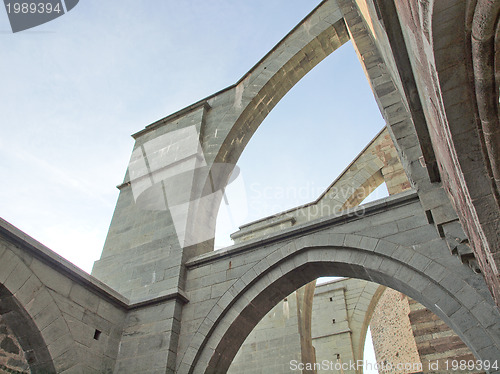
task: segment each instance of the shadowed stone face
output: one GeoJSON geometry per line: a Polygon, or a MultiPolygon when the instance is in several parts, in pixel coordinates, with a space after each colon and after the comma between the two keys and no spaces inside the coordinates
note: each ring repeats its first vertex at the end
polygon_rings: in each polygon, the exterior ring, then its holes
{"type": "Polygon", "coordinates": [[[14,370],[18,372],[29,372],[29,365],[20,344],[14,334],[5,323],[0,315],[0,370],[14,370]]]}
{"type": "Polygon", "coordinates": [[[0,348],[1,348],[8,353],[18,354],[19,353],[19,349],[18,347],[10,337],[5,337],[0,344],[0,348]]]}

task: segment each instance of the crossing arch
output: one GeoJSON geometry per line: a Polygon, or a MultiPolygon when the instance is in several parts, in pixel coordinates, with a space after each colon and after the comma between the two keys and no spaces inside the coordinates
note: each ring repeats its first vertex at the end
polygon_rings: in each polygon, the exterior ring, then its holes
{"type": "Polygon", "coordinates": [[[458,275],[453,259],[444,247],[435,244],[430,248],[417,250],[411,247],[396,245],[390,242],[352,234],[340,235],[322,233],[301,238],[277,249],[283,256],[275,256],[276,261],[270,262],[271,255],[267,256],[250,269],[222,296],[214,309],[221,308],[217,313],[209,313],[202,324],[208,331],[195,335],[190,343],[200,343],[191,346],[197,353],[191,363],[182,362],[191,367],[190,373],[218,373],[227,370],[243,341],[264,315],[281,300],[296,289],[321,276],[343,276],[368,280],[397,290],[413,298],[435,313],[456,332],[469,347],[479,360],[494,360],[500,351],[498,337],[490,329],[500,323],[500,316],[486,292],[486,286],[479,275],[475,274],[468,267],[461,267],[458,275]],[[442,250],[442,261],[436,261],[425,255],[425,251],[432,251],[438,259],[442,250]],[[467,300],[476,300],[477,306],[467,305],[467,300]],[[360,243],[349,247],[344,243],[360,243]],[[484,319],[485,311],[492,319],[484,319]],[[478,294],[482,295],[478,304],[478,294]],[[238,291],[239,283],[243,289],[238,291]]]}

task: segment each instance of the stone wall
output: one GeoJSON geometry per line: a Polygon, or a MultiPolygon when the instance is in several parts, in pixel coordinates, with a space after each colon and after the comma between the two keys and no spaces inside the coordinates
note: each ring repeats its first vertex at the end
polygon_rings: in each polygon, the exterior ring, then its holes
{"type": "MultiPolygon", "coordinates": [[[[475,359],[473,354],[456,333],[437,316],[421,304],[397,291],[387,288],[375,309],[371,324],[372,339],[378,363],[395,365],[410,363],[417,363],[421,365],[420,371],[415,365],[415,370],[406,370],[405,373],[455,373],[460,372],[467,373],[471,371],[447,370],[452,368],[453,362],[463,360],[467,361],[475,359]]],[[[401,370],[380,370],[380,373],[401,373],[401,370]]]]}
{"type": "Polygon", "coordinates": [[[390,365],[404,365],[409,363],[416,366],[405,372],[410,373],[415,373],[420,372],[421,363],[408,315],[410,311],[407,297],[401,293],[392,289],[387,288],[381,297],[373,315],[370,326],[377,362],[386,365],[387,370],[380,370],[379,373],[401,373],[401,371],[390,369],[390,365]]]}
{"type": "MultiPolygon", "coordinates": [[[[351,336],[352,332],[348,315],[346,296],[346,288],[347,282],[333,283],[333,287],[322,287],[316,290],[321,292],[321,288],[323,288],[323,293],[316,292],[313,308],[313,325],[312,334],[318,362],[325,360],[336,362],[348,362],[354,360],[353,347],[351,336]]],[[[318,370],[318,373],[325,373],[329,371],[318,370]]],[[[351,280],[353,283],[357,280],[351,280]]]]}
{"type": "Polygon", "coordinates": [[[29,373],[30,371],[29,366],[24,353],[16,337],[7,325],[3,321],[0,315],[0,373],[29,373]]]}
{"type": "Polygon", "coordinates": [[[297,302],[296,291],[275,306],[259,323],[257,326],[247,338],[237,354],[228,372],[230,374],[244,374],[270,372],[277,374],[290,372],[289,361],[294,360],[301,363],[301,350],[297,311],[297,302]]]}
{"type": "MultiPolygon", "coordinates": [[[[481,53],[477,51],[494,51],[494,30],[498,20],[499,7],[482,7],[483,2],[465,1],[418,1],[396,0],[394,9],[384,9],[388,2],[380,2],[383,21],[388,31],[400,24],[400,41],[391,39],[392,49],[408,50],[409,65],[406,70],[413,75],[425,118],[423,125],[427,127],[430,135],[429,146],[435,154],[441,182],[453,205],[496,302],[500,306],[500,256],[498,252],[500,241],[498,230],[500,219],[499,188],[494,176],[498,177],[498,150],[492,151],[497,147],[499,131],[490,128],[498,128],[498,98],[494,88],[493,57],[491,53],[481,53]],[[402,49],[400,43],[406,44],[402,49]]],[[[424,143],[419,134],[419,143],[424,143]]],[[[404,67],[399,63],[399,71],[404,67]]]]}
{"type": "MultiPolygon", "coordinates": [[[[409,299],[409,305],[410,311],[409,316],[419,355],[423,365],[423,373],[457,373],[457,370],[445,370],[445,368],[453,368],[453,360],[457,361],[466,360],[464,361],[475,360],[474,356],[470,350],[454,332],[437,316],[415,300],[409,299]],[[431,363],[435,366],[430,365],[431,363]]],[[[465,372],[470,373],[467,369],[465,372]]]]}
{"type": "Polygon", "coordinates": [[[9,329],[0,328],[4,332],[5,340],[0,335],[0,345],[2,353],[11,352],[0,360],[1,364],[7,366],[21,359],[23,349],[27,359],[21,364],[15,364],[18,368],[25,368],[24,363],[29,363],[29,369],[25,372],[48,373],[79,372],[86,373],[108,373],[113,370],[121,339],[128,300],[111,290],[5,221],[0,220],[0,314],[3,325],[7,325],[9,329]],[[6,357],[7,365],[2,362],[6,357]],[[13,336],[17,337],[17,344],[13,336]]]}

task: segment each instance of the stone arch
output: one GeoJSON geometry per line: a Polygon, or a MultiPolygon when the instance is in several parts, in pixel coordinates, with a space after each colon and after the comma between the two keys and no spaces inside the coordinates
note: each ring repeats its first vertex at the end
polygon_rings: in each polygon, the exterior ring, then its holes
{"type": "Polygon", "coordinates": [[[385,182],[390,195],[404,191],[410,188],[410,183],[407,178],[389,134],[385,127],[375,137],[348,166],[316,200],[312,202],[241,226],[239,231],[230,236],[237,243],[273,232],[281,228],[285,219],[292,225],[296,225],[326,216],[337,214],[342,210],[351,209],[358,205],[373,191],[385,182]]]}
{"type": "MultiPolygon", "coordinates": [[[[410,184],[407,178],[387,129],[383,128],[374,138],[356,157],[340,175],[315,201],[279,214],[272,217],[267,217],[244,226],[237,232],[231,236],[236,243],[240,243],[279,230],[285,221],[292,225],[298,225],[314,219],[335,214],[341,211],[354,208],[360,204],[369,194],[383,183],[386,183],[388,191],[390,195],[409,189],[410,184]]],[[[365,296],[370,299],[370,311],[363,311],[363,324],[360,329],[352,333],[354,360],[362,359],[366,335],[373,312],[385,288],[384,286],[379,286],[377,292],[365,296]]],[[[308,300],[302,303],[302,308],[312,314],[313,294],[309,294],[308,300]]],[[[311,335],[311,330],[301,330],[306,336],[311,335]]],[[[302,345],[302,351],[309,351],[310,347],[302,345]]],[[[300,317],[298,323],[305,323],[300,317]]],[[[308,284],[314,287],[315,281],[308,284]]],[[[306,326],[311,326],[310,322],[306,326]]]]}
{"type": "Polygon", "coordinates": [[[231,364],[228,373],[245,373],[255,369],[271,371],[283,369],[283,364],[291,360],[300,358],[303,363],[321,362],[332,357],[332,353],[341,353],[342,362],[363,360],[366,335],[375,306],[386,287],[360,279],[340,278],[316,285],[314,281],[292,293],[270,310],[255,327],[245,340],[231,364]],[[303,340],[312,339],[311,345],[314,349],[312,353],[302,345],[303,340]],[[308,299],[304,297],[307,290],[313,291],[315,296],[308,299]],[[304,335],[304,326],[310,324],[310,335],[304,335]],[[312,312],[312,318],[303,318],[303,313],[312,312]],[[313,304],[313,308],[307,308],[309,303],[313,304]],[[301,328],[298,324],[303,324],[301,328]]]}
{"type": "MultiPolygon", "coordinates": [[[[203,239],[195,240],[184,248],[184,260],[214,249],[215,226],[213,222],[220,207],[223,195],[217,193],[225,188],[236,163],[251,138],[265,118],[280,100],[310,71],[324,59],[350,39],[343,15],[336,1],[332,0],[324,0],[300,23],[286,36],[260,61],[234,85],[185,109],[187,113],[203,109],[202,121],[198,129],[203,150],[208,167],[197,169],[193,178],[193,191],[190,202],[197,201],[214,192],[214,197],[206,200],[201,204],[193,203],[193,219],[188,220],[186,231],[188,236],[196,237],[200,231],[199,227],[204,227],[207,233],[203,239]]],[[[151,131],[157,125],[153,124],[144,130],[151,131]]]]}
{"type": "MultiPolygon", "coordinates": [[[[208,110],[203,133],[203,147],[207,158],[211,163],[210,174],[206,173],[198,176],[202,190],[219,190],[225,187],[232,171],[232,167],[218,168],[220,164],[235,165],[249,141],[264,119],[282,98],[310,71],[324,59],[350,39],[341,11],[336,1],[325,0],[317,7],[246,74],[235,85],[205,100],[209,105],[213,105],[215,110],[208,110]],[[219,101],[228,101],[230,105],[224,104],[224,108],[217,107],[219,101]],[[217,117],[214,122],[213,117],[217,117]]],[[[220,206],[221,198],[214,200],[208,209],[215,217],[220,206]]]]}
{"type": "MultiPolygon", "coordinates": [[[[409,247],[398,246],[392,243],[351,234],[311,234],[276,250],[284,256],[275,256],[276,261],[271,261],[272,256],[263,259],[239,279],[220,299],[217,305],[220,310],[207,316],[203,324],[208,333],[197,332],[191,341],[190,351],[196,352],[192,362],[186,362],[183,356],[183,364],[190,366],[192,373],[208,373],[225,372],[246,337],[258,322],[274,305],[296,289],[321,276],[344,276],[369,280],[392,288],[404,293],[423,304],[446,322],[471,349],[478,359],[491,360],[497,357],[500,351],[498,336],[488,330],[500,321],[500,315],[484,292],[480,292],[482,300],[475,308],[465,302],[470,297],[477,297],[477,290],[469,284],[472,271],[467,268],[461,276],[460,285],[443,282],[443,277],[452,276],[453,269],[448,270],[444,266],[409,247]],[[456,286],[462,286],[458,298],[456,286]],[[360,243],[349,247],[343,243],[360,243]],[[485,313],[489,316],[487,320],[481,316],[485,313]]],[[[479,277],[472,282],[479,282],[479,277]]]]}
{"type": "Polygon", "coordinates": [[[75,346],[75,340],[68,325],[67,321],[54,296],[55,292],[47,281],[55,283],[63,279],[43,277],[44,270],[40,267],[35,259],[11,243],[4,248],[0,247],[0,311],[2,318],[16,335],[22,347],[30,358],[34,355],[33,362],[29,362],[32,373],[54,373],[64,371],[77,360],[78,355],[75,346]],[[68,356],[73,358],[68,360],[68,356]]]}
{"type": "Polygon", "coordinates": [[[25,354],[26,360],[30,368],[30,373],[56,373],[50,353],[43,337],[40,331],[35,323],[24,307],[20,303],[16,298],[4,285],[0,284],[0,314],[3,320],[15,335],[25,354]]]}
{"type": "Polygon", "coordinates": [[[235,103],[240,109],[215,157],[215,163],[224,163],[235,164],[249,140],[265,118],[286,93],[304,76],[325,58],[349,40],[349,35],[340,10],[335,1],[325,0],[315,9],[279,43],[248,73],[237,83],[234,89],[235,103]]]}

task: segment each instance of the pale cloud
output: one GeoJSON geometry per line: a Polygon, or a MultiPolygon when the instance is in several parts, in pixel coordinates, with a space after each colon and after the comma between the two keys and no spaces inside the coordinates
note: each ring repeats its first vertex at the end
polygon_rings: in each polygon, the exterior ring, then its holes
{"type": "Polygon", "coordinates": [[[113,206],[109,200],[103,197],[102,193],[94,183],[70,174],[65,170],[58,168],[51,162],[45,159],[35,156],[26,150],[18,148],[11,147],[7,145],[3,144],[0,150],[3,154],[3,160],[8,157],[18,159],[19,162],[23,164],[28,164],[33,168],[34,168],[48,181],[53,184],[58,186],[63,189],[66,189],[68,194],[79,194],[83,195],[109,207],[113,206]]]}
{"type": "Polygon", "coordinates": [[[70,224],[66,223],[61,223],[56,225],[44,227],[39,234],[38,240],[51,249],[86,272],[90,273],[94,262],[100,256],[104,239],[103,235],[103,231],[90,226],[86,226],[74,227],[70,224]]]}

